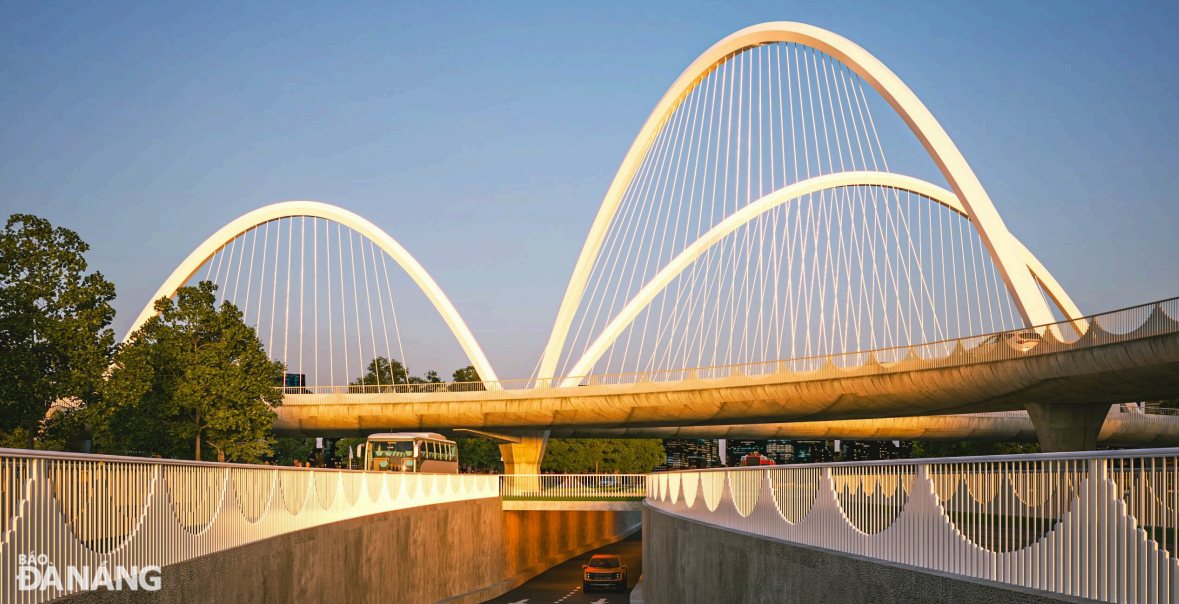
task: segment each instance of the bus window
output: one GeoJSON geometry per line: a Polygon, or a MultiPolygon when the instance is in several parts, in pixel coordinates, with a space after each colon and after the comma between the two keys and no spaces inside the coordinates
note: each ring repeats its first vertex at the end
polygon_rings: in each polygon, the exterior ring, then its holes
{"type": "Polygon", "coordinates": [[[375,441],[370,444],[372,451],[373,457],[410,457],[413,453],[413,443],[406,441],[375,441]]]}

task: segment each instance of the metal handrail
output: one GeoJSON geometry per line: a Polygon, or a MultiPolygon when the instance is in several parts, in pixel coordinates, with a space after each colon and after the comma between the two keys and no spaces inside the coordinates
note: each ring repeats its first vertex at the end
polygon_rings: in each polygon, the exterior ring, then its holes
{"type": "Polygon", "coordinates": [[[930,465],[976,463],[1009,462],[1019,462],[1043,460],[1059,461],[1064,460],[1120,459],[1147,457],[1179,456],[1179,447],[1163,448],[1075,452],[1034,453],[952,457],[923,458],[834,462],[822,462],[769,466],[742,466],[678,470],[669,470],[661,473],[684,473],[750,471],[775,467],[787,467],[826,468],[891,466],[899,464],[926,464],[930,465]]]}
{"type": "Polygon", "coordinates": [[[267,469],[330,472],[344,472],[365,473],[365,470],[352,470],[344,468],[327,468],[292,466],[283,466],[230,462],[213,462],[151,457],[130,456],[24,449],[0,448],[0,457],[18,457],[34,459],[70,460],[92,462],[105,462],[136,463],[156,465],[241,469],[267,469]]]}
{"type": "Polygon", "coordinates": [[[115,568],[159,568],[316,526],[414,507],[499,497],[499,479],[495,475],[398,473],[272,466],[26,450],[0,449],[0,602],[45,602],[85,588],[66,582],[66,568],[89,568],[88,574],[105,565],[115,579],[115,568]],[[62,577],[62,585],[20,592],[21,566],[34,566],[42,573],[51,563],[62,577]]]}
{"type": "Polygon", "coordinates": [[[645,505],[656,511],[746,534],[847,553],[892,564],[902,564],[950,575],[1108,602],[1179,602],[1179,447],[1147,450],[1033,454],[795,465],[677,471],[649,475],[645,505]]]}
{"type": "Polygon", "coordinates": [[[607,386],[678,382],[694,379],[727,379],[735,377],[762,377],[785,371],[793,373],[813,373],[829,366],[844,372],[864,367],[871,358],[884,371],[914,357],[921,362],[932,363],[945,362],[949,365],[997,361],[1075,349],[1079,343],[1083,348],[1179,332],[1179,296],[1071,320],[978,335],[903,346],[759,362],[640,372],[571,376],[541,380],[536,378],[494,381],[411,384],[279,387],[287,395],[364,394],[430,395],[482,392],[491,395],[505,391],[569,389],[558,384],[575,378],[580,386],[607,386]],[[993,337],[1031,331],[1041,334],[1041,342],[1021,352],[1008,347],[992,346],[981,354],[975,349],[980,343],[993,337]],[[1137,335],[1158,310],[1166,320],[1150,333],[1137,335]],[[1118,333],[1106,331],[1102,323],[1113,323],[1115,319],[1134,323],[1118,333]],[[951,360],[957,350],[967,352],[969,359],[951,360]],[[941,350],[937,356],[922,357],[917,351],[941,350]],[[1101,341],[1080,342],[1088,335],[1101,336],[1101,341]],[[789,369],[791,365],[808,367],[797,371],[789,369]],[[854,359],[854,364],[840,362],[854,359]]]}
{"type": "Polygon", "coordinates": [[[646,474],[546,474],[528,475],[514,474],[500,476],[500,493],[506,499],[555,500],[632,500],[646,497],[646,474]]]}

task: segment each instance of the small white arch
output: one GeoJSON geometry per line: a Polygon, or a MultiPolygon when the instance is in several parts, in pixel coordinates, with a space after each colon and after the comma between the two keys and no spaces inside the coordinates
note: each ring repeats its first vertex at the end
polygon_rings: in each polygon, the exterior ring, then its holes
{"type": "Polygon", "coordinates": [[[1021,258],[1020,247],[1006,227],[982,185],[952,140],[916,95],[878,59],[848,39],[821,28],[794,22],[769,22],[745,28],[723,39],[698,57],[669,88],[643,126],[624,159],[603,201],[575,266],[538,369],[538,384],[545,384],[553,376],[577,309],[581,301],[593,265],[617,209],[644,157],[665,123],[688,94],[703,78],[737,53],[750,48],[771,43],[797,43],[824,52],[849,67],[882,96],[906,123],[925,148],[961,201],[1006,284],[1026,326],[1052,323],[1053,316],[1021,258]]]}
{"type": "MultiPolygon", "coordinates": [[[[705,233],[676,256],[645,285],[610,322],[588,348],[561,383],[562,387],[573,387],[579,383],[582,376],[587,375],[600,358],[638,315],[669,283],[715,244],[735,230],[776,207],[806,195],[836,188],[859,186],[876,186],[905,191],[920,195],[968,217],[967,209],[953,192],[923,180],[896,174],[872,171],[850,171],[819,176],[795,183],[766,195],[729,216],[705,233]]],[[[1069,320],[1076,321],[1082,318],[1081,313],[1063,289],[1047,270],[1023,244],[1011,237],[1021,255],[1022,266],[1026,266],[1069,320]]]]}
{"type": "Polygon", "coordinates": [[[250,229],[276,219],[303,216],[326,219],[348,227],[375,243],[401,266],[420,288],[440,314],[458,341],[471,363],[484,381],[495,382],[498,378],[470,330],[444,293],[418,262],[398,243],[380,228],[356,214],[333,205],[311,201],[289,201],[274,204],[252,211],[236,219],[220,229],[207,239],[182,262],[164,282],[131,326],[124,338],[124,342],[150,318],[155,315],[154,302],[163,297],[172,297],[181,286],[188,281],[204,263],[229,242],[250,229]]]}

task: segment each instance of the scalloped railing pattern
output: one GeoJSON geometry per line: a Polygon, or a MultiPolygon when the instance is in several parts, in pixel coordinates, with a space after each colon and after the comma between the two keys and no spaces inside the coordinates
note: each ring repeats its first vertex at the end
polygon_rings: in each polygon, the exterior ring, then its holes
{"type": "Polygon", "coordinates": [[[663,513],[760,536],[829,549],[940,572],[1106,602],[1179,602],[1179,448],[1137,451],[1111,451],[1083,454],[1045,454],[945,460],[914,460],[686,471],[649,477],[647,504],[663,513]],[[678,484],[678,494],[667,487],[678,484]]]}
{"type": "Polygon", "coordinates": [[[499,475],[455,476],[378,473],[215,464],[0,450],[0,597],[0,602],[45,602],[68,594],[66,590],[18,591],[16,581],[19,554],[46,553],[59,570],[71,566],[165,566],[291,532],[378,513],[421,506],[500,496],[499,475]]]}

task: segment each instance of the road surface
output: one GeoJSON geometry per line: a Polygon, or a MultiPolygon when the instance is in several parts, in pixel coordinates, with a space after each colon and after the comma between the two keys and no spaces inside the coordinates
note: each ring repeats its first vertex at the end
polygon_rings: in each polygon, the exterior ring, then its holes
{"type": "Polygon", "coordinates": [[[637,532],[624,540],[578,556],[548,570],[510,592],[488,601],[487,604],[624,604],[629,602],[630,593],[641,575],[642,551],[641,532],[637,532]],[[618,554],[628,569],[628,586],[625,592],[609,591],[595,591],[585,595],[582,591],[582,567],[594,554],[618,554]]]}

